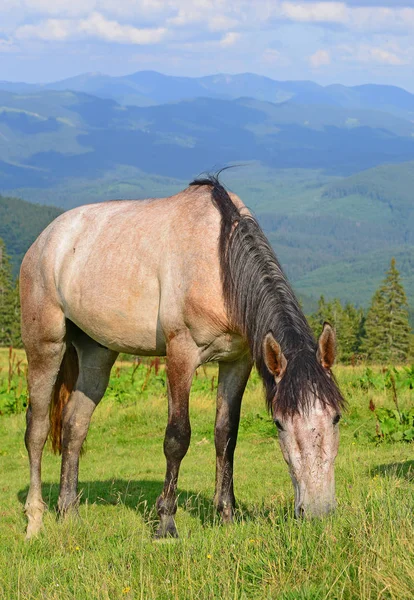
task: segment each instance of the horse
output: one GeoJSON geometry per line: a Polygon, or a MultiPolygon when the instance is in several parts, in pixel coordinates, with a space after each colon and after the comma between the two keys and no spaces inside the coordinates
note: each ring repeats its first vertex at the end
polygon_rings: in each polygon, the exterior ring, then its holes
{"type": "Polygon", "coordinates": [[[233,465],[242,398],[253,364],[263,380],[267,405],[276,425],[281,449],[293,482],[296,516],[322,516],[335,508],[334,462],[339,444],[338,422],[345,403],[331,371],[335,356],[335,332],[327,322],[317,342],[290,285],[270,245],[256,219],[235,194],[228,192],[215,175],[193,181],[184,191],[170,197],[140,201],[118,200],[78,207],[59,216],[40,235],[23,258],[20,275],[22,338],[27,356],[29,400],[25,441],[30,463],[30,485],[25,507],[28,522],[27,539],[40,532],[45,505],[41,493],[41,462],[43,449],[50,432],[53,450],[62,454],[58,515],[77,510],[79,458],[93,412],[105,393],[112,366],[120,352],[144,356],[166,356],[168,416],[164,442],[166,469],[164,487],[155,505],[160,519],[156,537],[178,536],[174,518],[177,508],[176,492],[180,465],[190,444],[189,395],[194,371],[204,363],[217,360],[219,367],[215,429],[216,471],[214,503],[224,523],[232,522],[234,511],[233,465]]]}

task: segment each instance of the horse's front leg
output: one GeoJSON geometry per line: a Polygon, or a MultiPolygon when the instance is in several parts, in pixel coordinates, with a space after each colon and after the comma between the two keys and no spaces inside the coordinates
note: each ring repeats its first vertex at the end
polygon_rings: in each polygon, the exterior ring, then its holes
{"type": "Polygon", "coordinates": [[[178,537],[174,519],[177,507],[176,491],[180,465],[188,449],[190,443],[191,431],[189,416],[189,396],[193,375],[198,363],[198,353],[193,341],[187,333],[174,337],[167,346],[167,378],[168,400],[168,423],[166,429],[164,443],[164,449],[167,465],[164,488],[156,503],[160,522],[155,538],[171,537],[178,537]]]}
{"type": "Polygon", "coordinates": [[[252,366],[250,355],[246,355],[236,361],[227,363],[222,361],[219,366],[219,373],[215,430],[216,464],[216,488],[214,502],[217,509],[221,515],[223,522],[227,523],[232,522],[235,505],[235,499],[233,485],[233,460],[237,439],[240,416],[241,401],[250,373],[252,366]]]}

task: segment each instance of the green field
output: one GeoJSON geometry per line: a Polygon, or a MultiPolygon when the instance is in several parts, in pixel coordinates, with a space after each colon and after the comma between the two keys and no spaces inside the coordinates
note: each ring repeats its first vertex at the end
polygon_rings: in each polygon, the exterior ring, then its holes
{"type": "MultiPolygon", "coordinates": [[[[338,506],[336,514],[323,520],[300,522],[293,518],[293,489],[277,443],[275,428],[265,411],[261,384],[254,373],[245,394],[235,466],[235,485],[238,507],[236,523],[231,526],[220,526],[212,507],[215,457],[213,435],[216,371],[214,366],[199,370],[191,396],[192,442],[181,469],[177,518],[180,539],[160,542],[152,541],[157,518],[152,506],[162,487],[165,466],[162,445],[167,409],[163,367],[157,374],[147,361],[136,369],[131,363],[118,363],[114,368],[108,392],[94,416],[80,468],[80,518],[58,523],[53,509],[57,499],[60,462],[47,448],[44,455],[43,494],[49,507],[42,535],[28,543],[24,541],[25,516],[22,510],[28,487],[28,464],[24,443],[25,366],[20,353],[12,360],[10,374],[7,350],[0,351],[0,541],[0,599],[11,599],[188,599],[192,598],[270,599],[412,599],[414,587],[414,474],[413,443],[375,443],[375,416],[369,409],[370,399],[378,406],[394,407],[389,389],[366,386],[366,367],[337,367],[336,374],[350,405],[341,422],[341,441],[336,470],[338,506]]],[[[413,391],[400,389],[398,393],[401,410],[412,404],[413,391]]],[[[380,380],[380,368],[372,370],[380,380]]]]}

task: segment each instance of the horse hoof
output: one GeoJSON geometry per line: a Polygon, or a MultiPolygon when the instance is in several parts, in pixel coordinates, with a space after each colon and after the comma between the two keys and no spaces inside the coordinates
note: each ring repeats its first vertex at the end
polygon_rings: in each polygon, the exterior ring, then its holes
{"type": "Polygon", "coordinates": [[[230,506],[226,506],[226,507],[222,509],[220,514],[222,522],[224,525],[228,525],[233,524],[234,520],[233,508],[230,506]]]}
{"type": "Polygon", "coordinates": [[[161,523],[158,528],[154,536],[154,539],[159,540],[165,539],[167,538],[171,538],[175,539],[179,537],[176,527],[174,522],[170,522],[166,524],[161,523]]]}
{"type": "Polygon", "coordinates": [[[71,518],[77,519],[79,516],[79,508],[78,503],[74,502],[76,503],[64,504],[58,505],[57,510],[57,517],[59,521],[62,521],[71,518]]]}
{"type": "Polygon", "coordinates": [[[42,528],[42,522],[32,522],[28,524],[26,532],[25,540],[28,541],[38,536],[42,528]]]}

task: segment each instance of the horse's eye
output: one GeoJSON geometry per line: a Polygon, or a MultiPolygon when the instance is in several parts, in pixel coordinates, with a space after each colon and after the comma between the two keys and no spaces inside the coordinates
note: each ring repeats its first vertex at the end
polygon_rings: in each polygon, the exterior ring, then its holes
{"type": "Polygon", "coordinates": [[[278,419],[275,419],[274,422],[276,426],[279,431],[283,431],[284,429],[281,423],[278,419]]]}
{"type": "Polygon", "coordinates": [[[339,413],[334,417],[333,421],[333,425],[337,425],[339,422],[341,418],[341,415],[339,413]]]}

